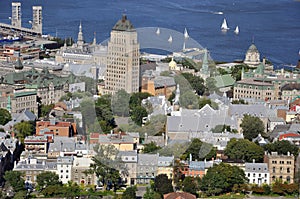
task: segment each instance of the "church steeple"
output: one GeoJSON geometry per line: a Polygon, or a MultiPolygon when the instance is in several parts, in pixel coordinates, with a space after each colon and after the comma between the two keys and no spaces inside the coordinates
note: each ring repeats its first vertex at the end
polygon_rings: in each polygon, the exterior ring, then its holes
{"type": "Polygon", "coordinates": [[[79,29],[77,43],[78,47],[83,47],[84,42],[83,38],[82,27],[81,20],[80,22],[79,29]]]}
{"type": "Polygon", "coordinates": [[[202,62],[201,74],[202,78],[207,79],[205,78],[209,77],[210,73],[209,70],[208,55],[207,49],[202,50],[204,51],[204,54],[202,62]]]}

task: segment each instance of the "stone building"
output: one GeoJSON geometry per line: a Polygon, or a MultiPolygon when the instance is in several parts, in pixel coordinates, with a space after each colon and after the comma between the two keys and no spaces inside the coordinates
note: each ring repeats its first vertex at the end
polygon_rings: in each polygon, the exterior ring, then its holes
{"type": "Polygon", "coordinates": [[[128,93],[139,92],[139,44],[137,38],[137,32],[134,28],[131,22],[127,18],[125,14],[122,17],[115,25],[112,29],[110,39],[108,43],[107,68],[104,93],[109,94],[113,94],[119,90],[124,89],[128,93]]]}
{"type": "Polygon", "coordinates": [[[82,184],[86,186],[89,185],[96,185],[97,183],[97,179],[95,174],[86,174],[86,171],[90,168],[90,164],[93,163],[92,159],[89,157],[74,157],[73,165],[71,171],[71,180],[79,185],[82,184]]]}
{"type": "Polygon", "coordinates": [[[280,155],[276,152],[272,152],[271,154],[265,154],[264,159],[264,163],[267,163],[270,174],[270,183],[274,183],[276,180],[280,180],[284,183],[285,182],[290,183],[294,183],[294,179],[295,171],[294,172],[295,166],[295,159],[294,155],[289,153],[289,151],[287,155],[280,155]]]}
{"type": "Polygon", "coordinates": [[[258,66],[256,65],[260,64],[260,54],[256,46],[252,43],[246,53],[244,63],[251,66],[258,66]]]}

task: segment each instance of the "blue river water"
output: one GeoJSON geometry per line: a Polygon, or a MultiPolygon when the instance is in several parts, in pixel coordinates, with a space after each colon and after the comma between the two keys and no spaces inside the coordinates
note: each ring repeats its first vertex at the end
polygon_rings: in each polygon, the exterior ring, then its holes
{"type": "MultiPolygon", "coordinates": [[[[97,42],[101,42],[107,39],[113,26],[124,13],[137,29],[147,27],[159,27],[176,31],[182,33],[186,27],[192,40],[193,39],[201,45],[209,50],[212,58],[217,61],[231,61],[244,59],[245,53],[253,40],[261,54],[261,57],[265,56],[276,65],[291,64],[295,65],[300,58],[299,54],[300,46],[300,2],[296,0],[242,0],[150,0],[110,0],[106,1],[100,0],[19,0],[22,4],[21,8],[22,12],[22,27],[30,27],[29,21],[32,17],[32,5],[43,5],[43,33],[64,38],[68,37],[72,37],[76,40],[80,21],[82,22],[84,38],[86,42],[91,42],[96,31],[97,42]],[[220,27],[224,18],[226,17],[230,30],[225,34],[220,31],[220,27]],[[236,36],[233,31],[237,24],[240,29],[240,33],[236,36]]],[[[0,22],[5,23],[10,23],[8,17],[11,16],[11,1],[0,1],[0,22]]],[[[169,34],[164,38],[167,41],[169,34]]],[[[177,41],[183,44],[183,41],[177,41]]]]}

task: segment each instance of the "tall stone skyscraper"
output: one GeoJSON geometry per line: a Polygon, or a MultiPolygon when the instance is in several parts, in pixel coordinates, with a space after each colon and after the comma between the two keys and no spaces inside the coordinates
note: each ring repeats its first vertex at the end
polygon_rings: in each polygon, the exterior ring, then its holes
{"type": "Polygon", "coordinates": [[[131,22],[127,19],[126,15],[123,15],[121,20],[118,21],[112,29],[110,39],[108,43],[107,68],[106,74],[104,94],[113,94],[119,90],[124,89],[127,93],[139,92],[139,44],[137,40],[137,32],[134,28],[131,22]]]}

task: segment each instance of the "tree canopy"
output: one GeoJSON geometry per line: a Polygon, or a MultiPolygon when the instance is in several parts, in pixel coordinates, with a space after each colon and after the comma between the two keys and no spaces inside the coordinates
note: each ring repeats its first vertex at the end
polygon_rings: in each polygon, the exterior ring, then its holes
{"type": "Polygon", "coordinates": [[[0,125],[4,125],[12,119],[11,115],[8,110],[1,108],[0,109],[0,125]]]}
{"type": "Polygon", "coordinates": [[[61,184],[60,179],[59,181],[59,177],[56,173],[48,171],[44,171],[46,172],[43,172],[37,175],[37,179],[36,181],[40,188],[42,189],[48,186],[54,185],[58,185],[61,184]]]}
{"type": "Polygon", "coordinates": [[[119,90],[112,96],[111,106],[113,114],[119,116],[125,117],[129,116],[129,108],[130,94],[129,94],[123,89],[119,90]]]}
{"type": "Polygon", "coordinates": [[[298,147],[286,140],[281,140],[283,141],[276,141],[272,143],[270,143],[264,146],[264,149],[270,153],[273,152],[278,152],[278,154],[287,155],[289,151],[291,155],[292,154],[296,157],[298,156],[299,152],[299,151],[298,147]]]}
{"type": "Polygon", "coordinates": [[[34,134],[35,132],[35,127],[33,122],[29,121],[25,121],[18,123],[15,125],[14,124],[14,129],[15,129],[17,134],[16,135],[21,141],[22,143],[27,135],[28,136],[29,136],[34,134]]]}
{"type": "Polygon", "coordinates": [[[91,173],[95,173],[96,175],[99,179],[105,189],[108,187],[109,189],[114,188],[121,184],[120,183],[121,175],[126,176],[128,175],[128,172],[124,166],[124,164],[118,155],[118,150],[112,145],[99,145],[99,144],[95,146],[94,150],[96,153],[96,155],[92,157],[93,162],[90,166],[89,170],[86,172],[91,173]]]}
{"type": "Polygon", "coordinates": [[[195,178],[190,176],[186,176],[188,177],[185,177],[182,184],[183,186],[183,191],[196,195],[198,190],[199,190],[198,185],[199,180],[200,182],[200,177],[198,180],[195,178]]]}
{"type": "Polygon", "coordinates": [[[203,142],[199,139],[197,138],[193,138],[187,149],[181,157],[183,159],[185,159],[189,157],[191,153],[193,160],[197,159],[198,160],[211,159],[216,157],[216,150],[213,146],[213,145],[203,142]]]}
{"type": "Polygon", "coordinates": [[[6,171],[4,177],[4,178],[8,184],[9,183],[12,186],[15,192],[17,192],[23,190],[24,190],[25,186],[25,182],[23,178],[22,179],[23,174],[21,172],[17,171],[6,171]]]}
{"type": "Polygon", "coordinates": [[[228,164],[221,163],[219,164],[214,166],[208,169],[206,175],[202,178],[201,189],[203,191],[208,195],[216,195],[224,193],[231,192],[235,184],[239,185],[247,182],[244,171],[238,167],[236,166],[232,166],[228,164]]]}
{"type": "Polygon", "coordinates": [[[173,192],[172,180],[168,178],[166,174],[161,174],[157,176],[156,176],[154,180],[154,191],[155,191],[161,194],[162,195],[172,192],[173,192]]]}
{"type": "Polygon", "coordinates": [[[264,149],[260,146],[246,139],[237,139],[233,138],[228,142],[224,152],[229,158],[234,159],[239,159],[243,160],[247,162],[251,162],[254,160],[253,159],[257,162],[262,162],[263,160],[264,153],[264,149]]]}
{"type": "Polygon", "coordinates": [[[156,153],[157,151],[158,150],[162,148],[158,146],[157,146],[155,142],[151,141],[153,142],[147,143],[149,144],[144,144],[143,153],[156,153]]]}
{"type": "Polygon", "coordinates": [[[243,118],[240,127],[242,128],[243,132],[244,138],[249,140],[252,141],[252,139],[257,137],[259,133],[260,134],[263,134],[264,132],[264,124],[260,118],[246,114],[243,118]]]}
{"type": "Polygon", "coordinates": [[[205,91],[204,81],[201,77],[197,76],[192,75],[194,74],[187,73],[183,73],[181,74],[184,78],[188,79],[187,80],[190,84],[193,89],[198,95],[203,95],[205,91]]]}
{"type": "Polygon", "coordinates": [[[122,199],[132,199],[136,198],[136,194],[137,188],[134,186],[129,186],[131,187],[127,187],[125,191],[122,195],[122,199]]]}

